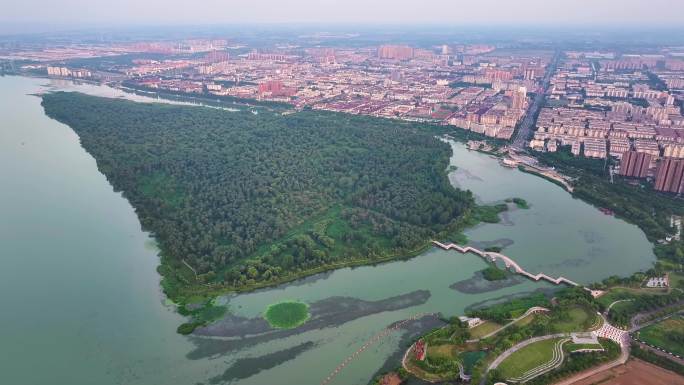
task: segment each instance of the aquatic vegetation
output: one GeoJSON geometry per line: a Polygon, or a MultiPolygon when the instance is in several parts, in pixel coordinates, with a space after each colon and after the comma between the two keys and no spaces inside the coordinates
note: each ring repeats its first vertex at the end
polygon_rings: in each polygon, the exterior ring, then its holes
{"type": "Polygon", "coordinates": [[[269,306],[264,314],[264,317],[272,327],[282,329],[288,329],[297,327],[306,322],[310,315],[308,309],[308,305],[304,303],[295,301],[286,301],[269,306]]]}

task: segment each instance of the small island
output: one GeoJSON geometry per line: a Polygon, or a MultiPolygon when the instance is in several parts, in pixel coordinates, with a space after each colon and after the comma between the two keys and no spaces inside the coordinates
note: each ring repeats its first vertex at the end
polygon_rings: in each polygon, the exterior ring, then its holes
{"type": "Polygon", "coordinates": [[[274,328],[281,329],[290,329],[295,328],[305,323],[309,319],[310,315],[308,305],[304,303],[296,301],[288,301],[270,305],[269,305],[264,315],[264,317],[269,324],[274,328]]]}
{"type": "Polygon", "coordinates": [[[482,273],[483,278],[489,281],[496,281],[503,280],[507,278],[507,272],[496,267],[497,266],[490,265],[490,266],[483,270],[482,273]]]}
{"type": "Polygon", "coordinates": [[[526,200],[522,198],[516,197],[507,199],[506,200],[507,203],[513,203],[520,209],[529,209],[530,207],[526,200]]]}

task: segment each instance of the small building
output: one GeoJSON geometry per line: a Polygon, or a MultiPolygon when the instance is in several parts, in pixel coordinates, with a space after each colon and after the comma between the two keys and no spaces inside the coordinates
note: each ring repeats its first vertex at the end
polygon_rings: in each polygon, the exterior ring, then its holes
{"type": "Polygon", "coordinates": [[[662,276],[664,277],[650,277],[646,283],[646,287],[651,288],[665,288],[669,287],[669,281],[667,276],[662,276]]]}
{"type": "Polygon", "coordinates": [[[483,323],[484,322],[482,319],[475,317],[459,316],[461,317],[458,317],[461,322],[467,324],[468,328],[473,328],[483,323]]]}
{"type": "Polygon", "coordinates": [[[572,343],[577,344],[587,345],[594,344],[599,344],[597,337],[594,333],[588,332],[584,333],[571,333],[572,341],[572,343]]]}

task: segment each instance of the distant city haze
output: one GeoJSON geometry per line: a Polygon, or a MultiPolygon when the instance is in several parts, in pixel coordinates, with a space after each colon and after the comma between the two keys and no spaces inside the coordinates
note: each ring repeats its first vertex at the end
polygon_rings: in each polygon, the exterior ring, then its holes
{"type": "Polygon", "coordinates": [[[633,27],[676,26],[684,14],[684,0],[571,0],[567,1],[547,0],[311,0],[258,0],[244,1],[222,0],[204,0],[193,2],[177,0],[22,0],[5,4],[0,19],[0,33],[15,29],[25,31],[30,28],[46,30],[59,26],[72,28],[102,26],[180,24],[198,25],[240,23],[356,23],[399,24],[410,23],[421,24],[436,23],[450,25],[562,25],[587,24],[607,27],[627,24],[633,27]]]}

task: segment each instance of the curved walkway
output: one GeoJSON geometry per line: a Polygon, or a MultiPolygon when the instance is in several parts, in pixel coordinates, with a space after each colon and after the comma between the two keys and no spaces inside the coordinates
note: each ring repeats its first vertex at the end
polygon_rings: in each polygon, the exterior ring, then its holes
{"type": "Polygon", "coordinates": [[[553,355],[551,360],[543,364],[529,370],[521,375],[521,376],[509,379],[509,381],[514,382],[519,382],[523,383],[533,379],[552,370],[557,368],[563,363],[564,357],[563,345],[572,339],[566,338],[561,340],[554,344],[553,351],[553,355]]]}
{"type": "MultiPolygon", "coordinates": [[[[537,342],[555,338],[567,337],[571,334],[567,333],[557,333],[543,336],[535,337],[529,339],[521,342],[513,346],[501,354],[490,364],[485,373],[485,374],[490,371],[496,368],[507,358],[514,353],[523,348],[527,346],[537,342]]],[[[483,375],[483,380],[485,377],[483,375]]]]}
{"type": "Polygon", "coordinates": [[[488,261],[495,262],[500,259],[500,260],[504,261],[506,268],[513,268],[516,273],[524,276],[534,281],[545,280],[554,284],[558,285],[562,283],[568,284],[574,286],[580,286],[579,284],[564,277],[553,278],[543,273],[536,274],[532,274],[528,272],[520,266],[512,259],[504,254],[493,252],[486,252],[470,246],[463,247],[453,243],[445,244],[433,240],[433,244],[445,250],[449,250],[453,249],[463,254],[471,252],[478,255],[488,261]]]}
{"type": "MultiPolygon", "coordinates": [[[[599,315],[603,320],[603,325],[592,333],[598,337],[610,339],[618,343],[621,349],[621,355],[616,361],[609,362],[592,369],[577,374],[556,384],[557,385],[568,385],[598,373],[612,368],[625,363],[629,357],[629,333],[626,331],[613,326],[599,313],[599,315]]],[[[569,336],[569,333],[559,333],[539,337],[535,337],[522,342],[512,347],[497,357],[490,365],[485,372],[485,374],[482,378],[481,385],[486,381],[486,376],[488,372],[496,367],[513,353],[518,350],[532,343],[547,339],[569,336]]]]}
{"type": "Polygon", "coordinates": [[[625,302],[634,301],[631,299],[624,299],[620,300],[617,300],[611,303],[602,315],[607,316],[612,308],[612,307],[618,303],[625,302]]]}
{"type": "Polygon", "coordinates": [[[618,359],[587,370],[574,375],[568,378],[554,384],[555,385],[569,385],[589,377],[617,366],[622,365],[628,361],[630,345],[629,342],[629,334],[628,332],[610,325],[601,314],[604,322],[601,328],[593,332],[599,337],[608,338],[618,343],[621,349],[621,354],[618,359]]]}
{"type": "Polygon", "coordinates": [[[530,308],[522,315],[514,319],[508,323],[501,327],[479,338],[467,340],[468,343],[475,342],[488,338],[494,335],[516,323],[523,319],[532,314],[543,312],[549,312],[550,310],[543,307],[535,306],[530,308]]]}

